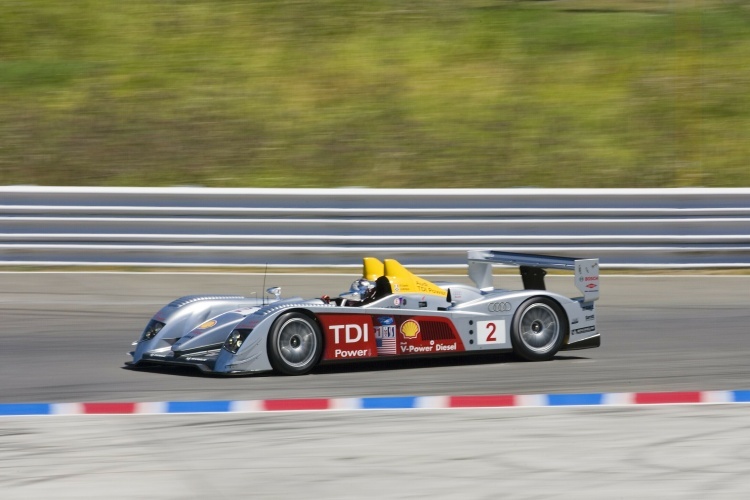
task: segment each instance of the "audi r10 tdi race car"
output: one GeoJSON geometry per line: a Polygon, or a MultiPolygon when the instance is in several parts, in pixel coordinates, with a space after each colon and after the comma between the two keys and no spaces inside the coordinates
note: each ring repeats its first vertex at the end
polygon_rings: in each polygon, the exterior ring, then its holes
{"type": "Polygon", "coordinates": [[[512,352],[525,360],[542,361],[552,359],[558,351],[591,348],[600,346],[600,335],[596,325],[595,302],[599,297],[599,259],[580,259],[488,251],[470,251],[468,257],[469,276],[475,285],[429,281],[414,275],[395,260],[363,259],[363,274],[348,292],[334,298],[325,295],[314,299],[282,298],[278,288],[268,289],[276,298],[267,301],[239,296],[189,296],[175,300],[156,313],[134,345],[130,366],[157,365],[189,365],[209,373],[240,374],[274,371],[288,375],[306,374],[322,362],[422,355],[455,354],[469,352],[512,352]],[[545,268],[572,270],[580,296],[572,299],[545,289],[545,268]],[[519,266],[524,290],[499,289],[493,286],[493,263],[519,266]]]}

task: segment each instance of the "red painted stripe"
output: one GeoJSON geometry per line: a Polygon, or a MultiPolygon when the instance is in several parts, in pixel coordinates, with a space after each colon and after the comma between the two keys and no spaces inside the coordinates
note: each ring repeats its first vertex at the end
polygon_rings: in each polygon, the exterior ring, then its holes
{"type": "Polygon", "coordinates": [[[284,400],[267,400],[263,401],[263,409],[267,411],[282,411],[305,410],[325,410],[329,409],[329,399],[288,399],[284,400]]]}
{"type": "Polygon", "coordinates": [[[635,393],[635,404],[664,404],[687,403],[701,403],[701,391],[695,392],[669,392],[647,393],[635,393]]]}
{"type": "Polygon", "coordinates": [[[103,403],[82,403],[84,414],[130,414],[135,413],[135,409],[136,403],[126,403],[107,402],[103,403]]]}
{"type": "Polygon", "coordinates": [[[515,406],[515,396],[511,395],[469,395],[465,396],[450,396],[448,406],[452,408],[487,407],[502,407],[515,406]]]}

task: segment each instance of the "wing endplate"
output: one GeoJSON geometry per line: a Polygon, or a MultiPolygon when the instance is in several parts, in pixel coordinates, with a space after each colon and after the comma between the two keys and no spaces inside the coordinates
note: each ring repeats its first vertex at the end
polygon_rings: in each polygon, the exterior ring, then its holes
{"type": "Polygon", "coordinates": [[[584,294],[584,301],[589,302],[598,300],[600,295],[599,286],[599,264],[598,259],[577,259],[575,262],[575,281],[576,287],[584,294]]]}

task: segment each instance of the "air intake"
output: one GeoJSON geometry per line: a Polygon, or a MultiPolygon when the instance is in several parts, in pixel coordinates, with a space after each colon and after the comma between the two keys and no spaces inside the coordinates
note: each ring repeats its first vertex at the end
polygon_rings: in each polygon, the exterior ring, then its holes
{"type": "Polygon", "coordinates": [[[436,321],[428,321],[420,320],[419,322],[421,330],[421,338],[424,340],[453,340],[455,337],[448,324],[436,321]]]}

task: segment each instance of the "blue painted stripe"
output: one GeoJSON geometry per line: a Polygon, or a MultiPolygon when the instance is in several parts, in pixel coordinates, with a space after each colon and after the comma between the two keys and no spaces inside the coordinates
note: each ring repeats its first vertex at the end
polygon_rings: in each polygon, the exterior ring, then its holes
{"type": "Polygon", "coordinates": [[[415,408],[417,399],[416,397],[371,397],[369,398],[362,398],[362,409],[408,409],[415,408]]]}
{"type": "Polygon", "coordinates": [[[733,395],[734,397],[733,401],[736,402],[746,402],[744,403],[750,402],[750,390],[736,390],[738,391],[733,391],[733,395]]]}
{"type": "Polygon", "coordinates": [[[200,413],[229,412],[231,401],[187,401],[183,402],[168,402],[166,413],[200,413]]]}
{"type": "Polygon", "coordinates": [[[0,415],[7,416],[18,415],[22,416],[31,415],[47,415],[51,414],[51,405],[46,403],[22,403],[18,404],[14,403],[7,403],[3,404],[0,404],[0,415]]]}
{"type": "Polygon", "coordinates": [[[590,405],[601,405],[603,401],[603,394],[595,393],[589,394],[553,394],[547,395],[549,406],[567,406],[590,405]]]}

